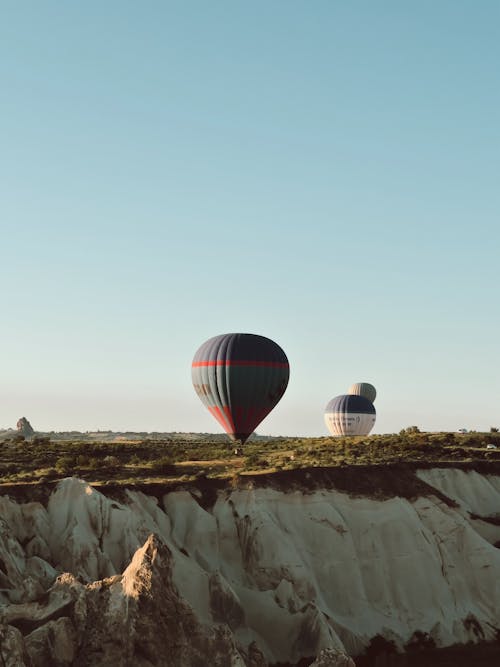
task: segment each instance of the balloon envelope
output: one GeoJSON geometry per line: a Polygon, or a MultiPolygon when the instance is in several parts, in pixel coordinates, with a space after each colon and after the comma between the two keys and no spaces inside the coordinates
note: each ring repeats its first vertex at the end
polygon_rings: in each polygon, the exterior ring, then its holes
{"type": "Polygon", "coordinates": [[[375,388],[372,384],[364,382],[360,382],[351,385],[348,390],[346,394],[362,396],[373,403],[375,400],[377,393],[375,388]]]}
{"type": "Polygon", "coordinates": [[[326,406],[324,416],[326,425],[332,435],[337,436],[368,435],[375,423],[376,417],[376,412],[372,403],[367,399],[363,397],[355,395],[341,395],[332,399],[326,406]]]}
{"type": "Polygon", "coordinates": [[[281,399],[286,389],[289,378],[289,363],[284,351],[273,341],[265,337],[253,334],[232,333],[216,336],[206,341],[197,351],[192,362],[192,379],[194,388],[200,399],[232,439],[244,442],[281,399]]]}

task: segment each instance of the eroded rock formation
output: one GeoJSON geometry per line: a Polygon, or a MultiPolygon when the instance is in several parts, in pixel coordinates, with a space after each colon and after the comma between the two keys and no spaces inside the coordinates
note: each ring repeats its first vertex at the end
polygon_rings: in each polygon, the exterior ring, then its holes
{"type": "Polygon", "coordinates": [[[35,433],[35,432],[30,423],[25,417],[21,417],[17,422],[16,426],[17,432],[25,437],[32,437],[35,433]]]}
{"type": "Polygon", "coordinates": [[[0,637],[0,649],[4,663],[18,667],[62,667],[73,665],[80,667],[148,667],[155,665],[172,665],[199,667],[243,667],[265,663],[260,652],[254,645],[251,649],[252,658],[239,648],[228,626],[224,624],[210,626],[199,622],[193,610],[180,596],[172,581],[172,556],[170,548],[152,534],[136,553],[124,573],[85,585],[70,574],[60,575],[42,600],[4,606],[0,637]]]}
{"type": "Polygon", "coordinates": [[[208,505],[195,488],[168,493],[159,498],[128,490],[115,498],[105,496],[79,479],[62,480],[44,504],[0,495],[0,652],[5,666],[148,667],[263,667],[278,662],[292,665],[309,656],[315,667],[353,667],[348,655],[360,654],[376,634],[389,639],[401,649],[419,631],[440,646],[494,638],[500,623],[500,550],[493,545],[500,540],[500,527],[490,520],[500,509],[500,478],[449,469],[421,471],[421,478],[436,489],[436,496],[379,500],[327,490],[282,492],[269,488],[221,491],[208,505]]]}

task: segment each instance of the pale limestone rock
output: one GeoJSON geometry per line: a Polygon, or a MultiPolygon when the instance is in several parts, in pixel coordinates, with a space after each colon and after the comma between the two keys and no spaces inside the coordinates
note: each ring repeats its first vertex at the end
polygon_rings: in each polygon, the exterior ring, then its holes
{"type": "Polygon", "coordinates": [[[274,597],[278,605],[283,608],[288,610],[291,613],[297,613],[303,605],[303,603],[295,593],[293,585],[289,580],[282,579],[274,591],[274,597]]]}
{"type": "Polygon", "coordinates": [[[232,630],[244,624],[245,616],[240,600],[234,591],[225,579],[217,572],[209,576],[209,590],[211,611],[214,621],[222,623],[227,623],[232,630]]]}
{"type": "Polygon", "coordinates": [[[293,645],[293,651],[295,655],[316,655],[321,650],[328,648],[343,649],[343,646],[334,629],[328,622],[325,616],[317,606],[313,603],[308,603],[302,611],[301,616],[301,621],[298,634],[293,645]]]}
{"type": "MultiPolygon", "coordinates": [[[[119,500],[109,498],[80,480],[70,478],[60,482],[47,503],[22,502],[0,495],[0,621],[20,628],[32,653],[47,651],[47,639],[61,617],[69,619],[79,642],[75,667],[106,666],[231,667],[264,667],[273,663],[294,663],[327,649],[359,655],[377,633],[401,648],[418,631],[429,634],[438,646],[493,638],[500,607],[500,550],[494,548],[469,512],[494,516],[500,505],[500,478],[450,469],[418,473],[430,484],[455,498],[458,508],[432,496],[414,499],[354,497],[333,490],[283,492],[270,488],[221,491],[212,506],[200,505],[201,499],[186,490],[169,493],[162,499],[127,490],[119,500]]],[[[69,625],[58,624],[59,645],[72,646],[69,625]]],[[[13,627],[10,641],[27,661],[22,640],[13,627]]]]}
{"type": "Polygon", "coordinates": [[[248,647],[246,659],[246,663],[247,667],[268,667],[268,663],[262,653],[257,646],[255,642],[252,642],[248,647]]]}
{"type": "Polygon", "coordinates": [[[26,558],[25,552],[18,540],[13,533],[9,524],[6,520],[0,518],[0,605],[3,598],[14,604],[35,600],[42,595],[55,576],[55,572],[48,563],[35,557],[31,558],[26,558]]]}
{"type": "Polygon", "coordinates": [[[51,553],[49,548],[47,544],[43,538],[39,536],[34,536],[26,545],[25,551],[27,557],[32,557],[36,556],[48,562],[51,558],[51,553]]]}
{"type": "Polygon", "coordinates": [[[22,634],[17,628],[0,623],[0,664],[4,667],[31,667],[30,659],[25,649],[22,634]]]}
{"type": "Polygon", "coordinates": [[[25,641],[26,650],[31,659],[32,667],[68,667],[73,664],[76,655],[77,643],[77,636],[72,621],[67,617],[61,617],[55,621],[51,621],[36,629],[26,636],[25,641]]]}
{"type": "Polygon", "coordinates": [[[31,631],[43,624],[52,618],[58,616],[67,615],[73,606],[76,598],[75,589],[67,585],[65,578],[61,584],[59,578],[48,593],[36,601],[0,606],[0,621],[14,625],[21,625],[31,631]]]}
{"type": "Polygon", "coordinates": [[[323,649],[320,653],[316,660],[309,667],[356,667],[355,662],[349,657],[343,653],[334,649],[323,649]]]}
{"type": "Polygon", "coordinates": [[[124,667],[131,665],[139,667],[169,665],[173,667],[203,667],[209,664],[215,667],[245,667],[245,662],[227,626],[216,626],[209,628],[200,625],[193,611],[180,597],[172,581],[172,556],[170,550],[154,536],[150,536],[143,547],[137,551],[130,564],[121,577],[115,577],[87,585],[85,596],[87,610],[83,623],[78,624],[78,634],[82,638],[77,660],[80,667],[124,667]],[[98,617],[98,625],[92,621],[98,617]]]}

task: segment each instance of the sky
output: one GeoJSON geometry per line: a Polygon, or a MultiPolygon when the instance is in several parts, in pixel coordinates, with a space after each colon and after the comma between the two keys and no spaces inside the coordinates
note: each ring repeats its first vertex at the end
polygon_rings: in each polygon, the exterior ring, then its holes
{"type": "Polygon", "coordinates": [[[196,349],[209,337],[230,331],[268,335],[285,350],[291,365],[290,383],[283,399],[256,431],[274,435],[327,435],[322,416],[327,402],[354,382],[371,381],[378,389],[376,433],[395,432],[412,424],[426,430],[487,429],[500,425],[500,258],[500,4],[496,0],[264,1],[88,1],[81,3],[0,0],[0,428],[12,427],[24,415],[37,430],[221,431],[192,389],[190,367],[196,349]]]}

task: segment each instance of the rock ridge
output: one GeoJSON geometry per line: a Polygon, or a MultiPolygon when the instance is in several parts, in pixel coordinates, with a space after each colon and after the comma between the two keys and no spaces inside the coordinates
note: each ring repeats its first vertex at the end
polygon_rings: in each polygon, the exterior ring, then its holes
{"type": "Polygon", "coordinates": [[[494,639],[500,627],[500,550],[494,546],[500,539],[500,526],[496,520],[500,506],[500,476],[481,474],[473,470],[435,468],[416,472],[427,492],[416,499],[353,497],[336,489],[316,489],[306,493],[296,488],[287,492],[274,488],[221,490],[206,508],[187,488],[151,496],[135,490],[123,490],[120,499],[108,497],[75,477],[60,481],[46,500],[22,502],[7,495],[0,496],[0,653],[5,665],[19,667],[65,666],[170,667],[266,667],[277,663],[295,665],[309,656],[316,656],[316,666],[339,665],[352,667],[347,655],[359,656],[378,634],[402,649],[420,632],[438,647],[494,639]]]}

